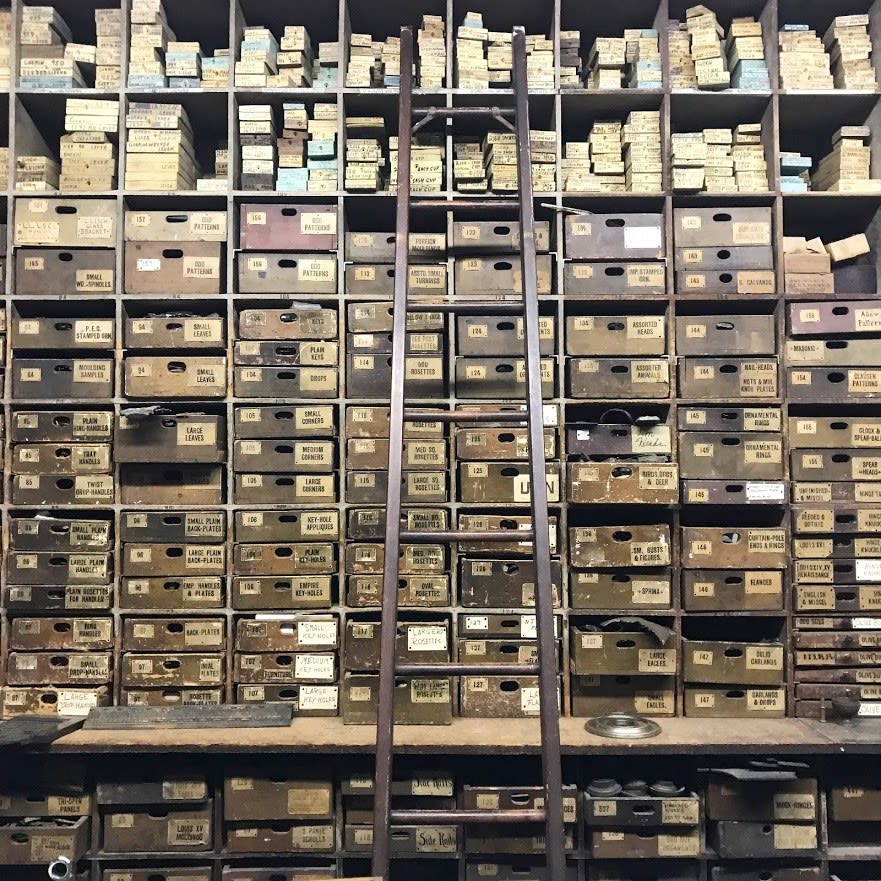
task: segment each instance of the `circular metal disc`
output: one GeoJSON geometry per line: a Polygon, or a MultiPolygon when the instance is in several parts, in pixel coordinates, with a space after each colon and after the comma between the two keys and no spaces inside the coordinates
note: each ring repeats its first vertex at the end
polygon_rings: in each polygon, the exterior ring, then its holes
{"type": "Polygon", "coordinates": [[[598,736],[611,738],[626,739],[638,739],[654,737],[660,733],[661,727],[655,722],[646,718],[622,713],[615,713],[591,719],[584,725],[587,731],[598,736]]]}

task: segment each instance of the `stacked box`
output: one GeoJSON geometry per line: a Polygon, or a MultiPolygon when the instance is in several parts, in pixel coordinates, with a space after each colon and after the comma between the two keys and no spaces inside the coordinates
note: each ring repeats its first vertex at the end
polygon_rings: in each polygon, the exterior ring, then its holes
{"type": "Polygon", "coordinates": [[[832,135],[832,152],[822,159],[811,177],[812,189],[832,192],[869,193],[881,192],[881,180],[872,176],[871,163],[871,145],[872,133],[869,126],[843,126],[832,135]]]}
{"type": "Polygon", "coordinates": [[[0,9],[0,87],[8,90],[11,84],[10,65],[10,56],[12,41],[12,18],[11,9],[0,9]]]}
{"type": "MultiPolygon", "coordinates": [[[[517,158],[516,135],[506,132],[488,132],[481,140],[477,138],[457,138],[454,142],[454,181],[457,192],[476,193],[491,191],[497,193],[515,193],[519,187],[517,158]]],[[[556,134],[552,131],[530,130],[530,151],[533,192],[553,192],[556,188],[556,157],[557,145],[556,134]]]]}
{"type": "Polygon", "coordinates": [[[270,77],[267,84],[273,86],[294,88],[311,87],[317,76],[317,67],[312,40],[306,27],[287,25],[284,29],[276,58],[278,71],[276,77],[270,77]]]}
{"type": "Polygon", "coordinates": [[[57,191],[60,183],[60,164],[51,158],[43,155],[16,155],[15,176],[14,186],[16,190],[24,192],[48,192],[57,191]]]}
{"type": "Polygon", "coordinates": [[[796,624],[795,643],[796,714],[816,718],[835,718],[878,714],[876,683],[880,680],[877,648],[881,641],[877,618],[871,617],[881,606],[881,573],[879,569],[879,521],[877,469],[878,421],[872,405],[878,399],[881,370],[875,337],[877,312],[871,301],[842,300],[793,304],[789,307],[788,390],[792,400],[805,405],[790,421],[791,473],[793,484],[793,544],[796,624]],[[828,403],[848,405],[847,415],[833,418],[814,414],[828,403]]]}
{"type": "Polygon", "coordinates": [[[276,132],[272,104],[240,104],[238,110],[240,150],[242,162],[241,166],[240,187],[245,190],[273,190],[275,184],[276,162],[276,132]]]}
{"type": "Polygon", "coordinates": [[[786,151],[780,153],[780,186],[783,193],[791,193],[808,192],[811,188],[810,170],[813,164],[812,158],[799,153],[786,151]]]}
{"type": "Polygon", "coordinates": [[[214,56],[204,56],[201,60],[201,81],[203,89],[226,89],[229,83],[230,63],[230,52],[228,48],[214,50],[214,56]]]}
{"type": "Polygon", "coordinates": [[[669,67],[670,85],[672,89],[697,88],[697,79],[695,62],[691,54],[691,38],[685,22],[671,20],[668,26],[669,67]]]}
{"type": "MultiPolygon", "coordinates": [[[[40,199],[17,199],[15,206],[15,229],[17,288],[19,294],[58,294],[66,291],[81,294],[112,294],[115,290],[116,203],[111,199],[40,199]]],[[[34,386],[24,386],[35,393],[43,390],[34,386]]],[[[86,395],[91,398],[100,397],[99,393],[86,395]]]]}
{"type": "Polygon", "coordinates": [[[673,190],[680,192],[763,192],[768,190],[767,167],[760,123],[738,125],[734,131],[730,129],[705,129],[701,132],[689,133],[674,133],[672,137],[673,167],[673,190]]]}
{"type": "Polygon", "coordinates": [[[248,27],[244,29],[240,49],[240,59],[235,62],[234,72],[235,76],[235,86],[245,88],[265,88],[278,73],[278,63],[279,45],[274,35],[267,27],[248,27]]]}
{"type": "MultiPolygon", "coordinates": [[[[234,660],[235,698],[237,703],[283,701],[292,704],[298,716],[337,716],[339,701],[338,685],[340,636],[338,617],[328,614],[308,614],[288,615],[273,613],[237,620],[234,660]]],[[[301,591],[307,579],[297,576],[293,569],[305,572],[310,566],[309,559],[319,545],[302,543],[315,533],[325,538],[338,538],[337,511],[303,511],[293,536],[280,512],[241,511],[236,515],[236,566],[253,574],[248,581],[271,579],[273,572],[298,582],[301,591]],[[280,549],[293,550],[293,566],[282,567],[278,558],[280,549]],[[279,543],[263,543],[276,538],[279,543]]],[[[237,842],[239,849],[250,850],[242,834],[237,842]]]]}
{"type": "Polygon", "coordinates": [[[835,780],[835,785],[828,788],[826,796],[826,803],[828,810],[827,822],[828,838],[830,847],[841,848],[870,845],[871,836],[881,817],[879,809],[879,798],[881,794],[872,781],[861,780],[858,768],[835,780]]]}
{"type": "Polygon", "coordinates": [[[127,156],[125,180],[126,190],[159,190],[174,191],[195,189],[198,172],[194,151],[193,132],[187,112],[181,104],[166,104],[130,102],[126,117],[127,141],[127,156]]]}
{"type": "Polygon", "coordinates": [[[830,65],[830,58],[818,33],[807,25],[795,24],[785,24],[778,34],[780,79],[780,87],[789,90],[822,90],[836,88],[830,65]]]}
{"type": "Polygon", "coordinates": [[[190,771],[184,778],[177,772],[146,779],[133,775],[100,779],[96,786],[96,800],[98,804],[102,853],[108,854],[130,855],[137,854],[186,854],[212,851],[214,842],[213,799],[204,775],[190,771]]]}
{"type": "Polygon", "coordinates": [[[169,41],[165,54],[165,71],[170,87],[179,89],[202,88],[202,64],[203,54],[201,46],[198,41],[169,41]]]}
{"type": "MultiPolygon", "coordinates": [[[[733,207],[721,209],[674,209],[676,289],[679,294],[720,296],[776,293],[776,284],[772,239],[772,210],[768,208],[745,208],[733,207]]],[[[774,354],[773,343],[767,354],[774,354]]],[[[766,348],[769,344],[766,339],[763,344],[766,348]]]]}
{"type": "Polygon", "coordinates": [[[127,83],[130,88],[160,88],[168,86],[164,58],[169,42],[175,40],[176,36],[169,26],[162,0],[132,0],[130,15],[130,39],[128,76],[127,83]]]}
{"type": "MultiPolygon", "coordinates": [[[[784,716],[786,711],[786,694],[784,686],[784,646],[778,637],[781,624],[772,618],[767,618],[767,635],[760,640],[753,637],[739,638],[733,622],[730,628],[703,628],[704,620],[690,621],[689,638],[683,640],[685,716],[771,718],[784,716]]],[[[682,570],[717,568],[721,570],[753,571],[785,570],[787,565],[787,531],[783,515],[771,510],[761,526],[682,526],[682,570]]]]}
{"type": "MultiPolygon", "coordinates": [[[[346,87],[367,87],[384,85],[383,80],[383,68],[379,55],[383,54],[383,43],[377,43],[378,52],[374,50],[374,44],[371,34],[351,33],[349,44],[349,58],[345,80],[346,87]]],[[[395,43],[398,73],[400,64],[399,51],[399,38],[389,38],[389,40],[395,39],[395,43]]]]}
{"type": "Polygon", "coordinates": [[[96,54],[95,87],[99,89],[117,89],[121,84],[122,19],[122,12],[118,9],[96,9],[95,13],[96,35],[96,54]]]}
{"type": "Polygon", "coordinates": [[[335,88],[339,81],[339,42],[320,42],[317,69],[312,85],[317,88],[335,88]]]}
{"type": "Polygon", "coordinates": [[[246,767],[224,780],[224,827],[226,851],[231,854],[251,854],[283,852],[290,854],[333,853],[336,844],[335,803],[333,781],[306,774],[299,776],[269,774],[265,769],[246,767]]]}
{"type": "Polygon", "coordinates": [[[583,78],[582,61],[580,53],[581,43],[580,30],[560,31],[560,87],[564,89],[581,87],[583,78]]]}
{"type": "Polygon", "coordinates": [[[491,76],[487,48],[489,41],[489,31],[484,27],[482,14],[477,12],[468,12],[456,33],[456,60],[454,88],[484,90],[497,83],[502,86],[510,86],[510,52],[505,59],[504,44],[500,42],[493,54],[494,67],[491,76]]]}
{"type": "Polygon", "coordinates": [[[117,134],[119,122],[119,101],[95,101],[84,99],[68,99],[66,103],[65,129],[69,133],[61,137],[60,150],[61,165],[60,184],[61,190],[102,191],[111,190],[116,187],[117,154],[116,146],[109,137],[117,134]]]}
{"type": "Polygon", "coordinates": [[[818,237],[808,240],[803,237],[784,237],[784,252],[785,282],[787,292],[812,295],[819,294],[848,293],[866,294],[875,293],[877,285],[875,267],[872,257],[873,251],[865,234],[861,233],[826,244],[818,237]]]}
{"type": "MultiPolygon", "coordinates": [[[[456,47],[456,88],[481,90],[492,87],[501,88],[510,88],[512,83],[512,33],[508,31],[489,31],[484,27],[482,13],[468,12],[457,32],[456,47]]],[[[553,90],[555,86],[553,40],[543,35],[526,35],[527,81],[530,90],[553,90]]]]}
{"type": "Polygon", "coordinates": [[[873,47],[869,31],[869,14],[864,14],[836,16],[823,38],[823,44],[830,56],[833,77],[835,88],[877,91],[878,87],[872,56],[873,47]]]}
{"type": "Polygon", "coordinates": [[[228,174],[229,170],[228,161],[228,148],[224,146],[216,149],[214,154],[215,158],[213,172],[213,176],[205,176],[198,178],[196,185],[197,192],[225,192],[228,188],[228,174]]]}
{"type": "MultiPolygon", "coordinates": [[[[54,504],[92,506],[112,505],[114,501],[114,473],[109,432],[104,433],[104,413],[100,422],[101,442],[84,442],[76,435],[76,427],[65,426],[43,443],[40,428],[34,432],[35,441],[17,443],[13,437],[13,482],[12,501],[17,504],[54,504]]],[[[75,356],[76,375],[71,378],[70,386],[85,385],[95,398],[112,397],[112,371],[106,357],[112,355],[115,339],[113,318],[99,317],[59,319],[37,317],[30,311],[23,316],[17,312],[13,317],[10,343],[19,380],[14,391],[17,399],[53,397],[51,389],[45,389],[45,378],[56,363],[53,359],[75,356]]],[[[94,570],[94,576],[109,577],[106,561],[104,566],[94,570]]],[[[91,418],[85,417],[84,434],[89,441],[91,418]]],[[[79,574],[79,583],[88,582],[85,572],[79,574]]],[[[26,249],[30,255],[39,254],[38,249],[26,249]]],[[[31,261],[46,259],[29,255],[31,261]]]]}
{"type": "Polygon", "coordinates": [[[442,16],[423,14],[421,26],[417,33],[416,80],[420,88],[429,89],[439,89],[444,87],[446,78],[446,49],[445,22],[442,16]]]}
{"type": "Polygon", "coordinates": [[[50,88],[54,89],[83,88],[88,86],[81,65],[87,65],[93,69],[96,60],[95,47],[73,43],[72,31],[60,14],[52,6],[27,6],[22,9],[20,42],[19,85],[23,88],[50,88]]]}
{"type": "Polygon", "coordinates": [[[584,72],[585,87],[589,89],[646,88],[661,88],[662,73],[658,31],[653,29],[629,29],[624,32],[623,38],[603,37],[596,38],[590,50],[584,72]]]}
{"type": "MultiPolygon", "coordinates": [[[[344,816],[343,841],[346,851],[369,857],[373,841],[373,806],[375,785],[372,770],[364,768],[359,775],[344,775],[340,783],[344,816]]],[[[423,809],[449,811],[456,807],[457,788],[451,774],[432,769],[416,769],[391,781],[391,804],[393,810],[423,809]]],[[[392,855],[397,856],[431,856],[442,859],[456,854],[459,850],[460,833],[456,825],[396,825],[391,828],[392,855]]]]}
{"type": "Polygon", "coordinates": [[[718,90],[727,88],[732,84],[723,43],[724,31],[718,21],[716,14],[704,6],[699,5],[686,9],[686,30],[690,38],[690,52],[695,68],[695,86],[700,89],[718,90]]]}
{"type": "Polygon", "coordinates": [[[771,86],[769,73],[765,56],[762,24],[750,16],[732,19],[726,41],[726,50],[728,66],[730,71],[730,83],[732,88],[747,90],[770,90],[771,86]]]}
{"type": "Polygon", "coordinates": [[[650,786],[625,781],[624,788],[617,780],[601,779],[589,782],[584,799],[584,811],[591,857],[594,861],[626,858],[657,859],[696,859],[702,851],[701,804],[698,795],[670,781],[658,781],[650,786]]]}
{"type": "MultiPolygon", "coordinates": [[[[708,842],[722,862],[719,868],[729,872],[741,872],[755,862],[781,859],[813,861],[818,845],[818,782],[807,767],[783,768],[772,762],[759,762],[747,767],[722,767],[710,769],[705,802],[708,842]]],[[[796,868],[796,872],[809,871],[796,868]]]]}
{"type": "MultiPolygon", "coordinates": [[[[347,545],[346,595],[348,604],[355,607],[375,607],[381,604],[382,575],[375,569],[375,550],[385,537],[385,511],[379,506],[385,504],[387,488],[388,432],[388,407],[351,406],[346,410],[347,442],[346,499],[350,506],[346,540],[360,543],[347,545]]],[[[404,505],[429,505],[433,507],[405,507],[402,518],[408,529],[450,529],[449,511],[443,506],[450,501],[446,473],[448,465],[447,444],[441,423],[409,423],[405,431],[404,505]]],[[[400,577],[399,601],[403,607],[429,608],[449,605],[450,595],[449,563],[442,557],[434,559],[435,545],[424,557],[425,566],[419,566],[419,557],[411,551],[400,577]]]]}
{"type": "MultiPolygon", "coordinates": [[[[413,137],[411,145],[411,165],[410,184],[411,192],[440,192],[444,189],[445,175],[445,158],[446,138],[440,134],[418,134],[413,137]]],[[[392,136],[389,140],[389,164],[390,168],[389,191],[396,191],[398,170],[398,136],[392,136]]]]}
{"type": "MultiPolygon", "coordinates": [[[[2,822],[2,837],[0,841],[0,863],[5,867],[30,865],[36,873],[47,861],[47,853],[51,850],[55,855],[52,859],[65,857],[75,864],[86,855],[89,848],[92,799],[82,776],[72,782],[50,783],[48,770],[36,774],[33,763],[19,760],[4,781],[3,791],[0,795],[0,818],[2,822]]],[[[15,694],[17,690],[6,689],[6,695],[15,694]]],[[[51,771],[57,775],[59,769],[56,764],[51,771]]],[[[16,870],[9,868],[6,873],[12,876],[16,870]]]]}
{"type": "Polygon", "coordinates": [[[387,189],[387,182],[389,177],[387,151],[388,141],[385,128],[385,123],[382,117],[363,117],[359,116],[346,118],[346,145],[345,190],[350,191],[379,191],[387,189]]]}
{"type": "MultiPolygon", "coordinates": [[[[572,716],[595,716],[618,712],[650,716],[675,716],[675,686],[678,663],[677,639],[665,620],[639,618],[570,619],[569,641],[572,706],[572,716]]],[[[666,524],[570,528],[570,565],[577,569],[598,570],[599,579],[611,580],[619,569],[638,571],[644,568],[653,569],[670,565],[670,529],[666,524]],[[614,539],[615,531],[630,536],[626,539],[614,539]]]]}
{"type": "Polygon", "coordinates": [[[617,120],[598,121],[593,124],[587,143],[568,142],[564,145],[563,172],[563,189],[572,192],[661,192],[663,167],[661,157],[660,113],[656,111],[632,111],[624,123],[617,120]]]}

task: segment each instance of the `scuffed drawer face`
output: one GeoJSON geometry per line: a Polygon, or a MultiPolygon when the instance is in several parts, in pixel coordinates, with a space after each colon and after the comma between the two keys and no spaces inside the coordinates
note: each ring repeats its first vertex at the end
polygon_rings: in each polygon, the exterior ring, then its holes
{"type": "MultiPolygon", "coordinates": [[[[453,694],[452,680],[448,679],[418,678],[401,678],[396,679],[394,694],[394,712],[395,724],[414,724],[447,725],[452,724],[453,694]]],[[[373,674],[347,674],[343,678],[341,703],[344,724],[376,724],[379,677],[373,674]]]]}
{"type": "Polygon", "coordinates": [[[333,250],[337,249],[337,210],[335,206],[315,204],[245,204],[240,206],[240,246],[243,251],[265,250],[314,251],[333,250]]]}
{"type": "MultiPolygon", "coordinates": [[[[458,251],[473,253],[497,254],[516,253],[520,252],[520,233],[519,224],[506,220],[498,221],[489,220],[485,221],[454,221],[452,247],[458,251]]],[[[550,225],[548,221],[535,221],[535,234],[536,250],[540,253],[546,253],[550,247],[550,225]]]]}
{"type": "Polygon", "coordinates": [[[113,434],[113,413],[108,411],[73,410],[19,411],[14,414],[12,422],[11,439],[13,443],[50,442],[96,442],[111,441],[113,434]]]}
{"type": "Polygon", "coordinates": [[[303,436],[316,437],[333,437],[335,433],[335,421],[334,408],[327,405],[305,406],[279,406],[235,407],[234,430],[236,439],[262,439],[287,438],[303,436]]]}
{"type": "Polygon", "coordinates": [[[70,199],[25,198],[15,200],[15,220],[14,241],[16,245],[34,245],[66,248],[75,247],[113,248],[116,241],[116,220],[118,209],[116,201],[112,199],[70,199]]]}
{"type": "Polygon", "coordinates": [[[778,363],[776,358],[747,359],[743,358],[715,359],[709,358],[682,358],[679,363],[680,396],[702,399],[775,398],[778,394],[778,363]]]}
{"type": "Polygon", "coordinates": [[[123,542],[140,542],[181,543],[189,541],[197,541],[209,543],[222,543],[226,536],[226,522],[223,512],[199,511],[186,511],[170,513],[149,511],[145,512],[126,512],[121,516],[120,531],[123,542]]]}
{"type": "Polygon", "coordinates": [[[169,213],[162,211],[127,211],[125,218],[125,241],[202,242],[225,242],[227,238],[227,213],[223,211],[184,211],[169,213]]]}
{"type": "Polygon", "coordinates": [[[664,228],[663,215],[644,213],[623,213],[619,214],[597,214],[568,216],[565,220],[565,250],[567,258],[578,260],[633,259],[638,260],[664,260],[664,228]]]}
{"type": "MultiPolygon", "coordinates": [[[[523,357],[525,350],[525,341],[524,322],[522,318],[493,316],[488,314],[480,316],[458,316],[457,321],[457,355],[470,357],[488,355],[506,357],[523,357]]],[[[555,354],[555,322],[553,316],[540,316],[539,323],[540,354],[548,356],[555,354]]]]}
{"type": "Polygon", "coordinates": [[[220,651],[225,647],[225,620],[213,618],[197,619],[163,619],[145,618],[143,619],[128,619],[124,622],[123,637],[123,651],[152,651],[157,650],[174,652],[187,651],[220,651]]]}
{"type": "Polygon", "coordinates": [[[134,419],[121,415],[117,423],[114,449],[117,462],[150,463],[158,461],[172,463],[218,463],[226,460],[226,430],[225,417],[206,415],[174,415],[168,414],[134,419]]]}
{"type": "Polygon", "coordinates": [[[757,354],[773,354],[776,349],[775,319],[773,315],[753,315],[728,314],[724,315],[676,317],[676,351],[679,356],[736,356],[746,352],[757,354]]]}
{"type": "Polygon", "coordinates": [[[124,361],[126,395],[134,397],[173,397],[220,398],[225,397],[227,389],[227,362],[225,357],[191,356],[182,357],[128,356],[124,361]]]}
{"type": "MultiPolygon", "coordinates": [[[[488,399],[501,398],[522,399],[526,397],[526,368],[524,359],[478,358],[466,358],[458,357],[456,361],[456,391],[459,398],[483,398],[488,399]]],[[[556,358],[543,358],[540,365],[542,394],[545,398],[553,397],[556,391],[556,358]]]]}
{"type": "MultiPolygon", "coordinates": [[[[395,247],[396,237],[394,233],[355,232],[347,232],[345,240],[345,258],[355,263],[393,263],[395,258],[395,247]]],[[[409,254],[411,262],[420,262],[441,260],[446,257],[447,242],[445,233],[409,233],[409,254]]]]}
{"type": "Polygon", "coordinates": [[[113,350],[115,335],[113,318],[27,318],[14,316],[11,325],[10,343],[13,349],[22,349],[55,351],[59,349],[76,349],[113,350]]]}
{"type": "Polygon", "coordinates": [[[209,295],[221,293],[223,288],[222,247],[221,243],[201,242],[176,243],[172,242],[128,242],[125,246],[125,293],[156,295],[165,293],[171,290],[193,295],[209,295]]]}
{"type": "Polygon", "coordinates": [[[651,716],[675,716],[675,676],[628,675],[594,675],[572,676],[572,712],[574,716],[588,717],[615,712],[622,712],[651,716]]]}
{"type": "Polygon", "coordinates": [[[330,574],[307,576],[275,576],[234,577],[232,590],[233,606],[239,611],[258,611],[267,610],[287,611],[305,609],[330,608],[333,580],[330,574]]]}
{"type": "MultiPolygon", "coordinates": [[[[479,718],[513,718],[534,717],[539,715],[539,699],[538,676],[463,676],[461,684],[460,709],[462,717],[479,718]]],[[[558,679],[558,695],[561,687],[558,679]]]]}
{"type": "Polygon", "coordinates": [[[122,684],[127,687],[196,687],[221,686],[224,681],[224,656],[220,654],[156,654],[128,653],[122,656],[122,684]]]}
{"type": "Polygon", "coordinates": [[[848,403],[868,401],[876,401],[881,399],[881,369],[866,368],[812,367],[787,370],[787,394],[790,399],[797,402],[838,403],[848,403]]]}
{"type": "Polygon", "coordinates": [[[337,314],[335,310],[322,308],[312,304],[297,304],[292,305],[289,309],[243,309],[239,315],[239,337],[244,340],[332,340],[337,338],[337,314]]]}
{"type": "Polygon", "coordinates": [[[786,692],[784,688],[764,687],[743,687],[695,685],[687,685],[684,690],[685,715],[691,717],[737,718],[781,718],[785,715],[786,705],[786,692]]]}
{"type": "Polygon", "coordinates": [[[643,359],[585,358],[569,358],[567,366],[568,393],[575,398],[603,398],[626,399],[630,398],[665,399],[670,396],[670,366],[667,358],[643,359]]]}
{"type": "Polygon", "coordinates": [[[29,518],[13,517],[10,521],[10,547],[15,550],[50,551],[82,550],[87,551],[107,551],[111,549],[112,541],[111,521],[102,519],[72,519],[43,516],[39,518],[29,518]]]}
{"type": "Polygon", "coordinates": [[[787,530],[782,527],[728,527],[682,527],[682,542],[683,566],[687,568],[705,568],[708,564],[721,568],[739,569],[744,567],[778,569],[785,568],[787,561],[787,530]]]}
{"type": "Polygon", "coordinates": [[[13,394],[16,398],[52,401],[61,399],[94,400],[105,400],[113,397],[113,361],[108,359],[36,359],[15,357],[13,361],[13,394]]]}
{"type": "Polygon", "coordinates": [[[685,681],[690,683],[777,686],[783,685],[784,649],[782,644],[764,643],[747,643],[683,640],[684,670],[685,681]]]}
{"type": "Polygon", "coordinates": [[[280,294],[337,295],[337,264],[335,255],[318,253],[310,254],[283,254],[267,252],[242,252],[238,258],[238,272],[239,292],[243,294],[280,294]]]}
{"type": "Polygon", "coordinates": [[[324,615],[304,616],[265,620],[238,620],[236,632],[236,647],[237,651],[254,652],[271,651],[275,652],[316,651],[331,651],[339,646],[339,630],[337,617],[324,615]]]}
{"type": "Polygon", "coordinates": [[[695,569],[682,571],[683,601],[686,609],[690,611],[742,611],[783,609],[783,573],[775,570],[739,570],[695,569]]]}
{"type": "Polygon", "coordinates": [[[727,270],[693,270],[676,272],[676,292],[681,295],[719,296],[761,294],[774,294],[776,287],[776,277],[773,270],[725,269],[727,270]]]}
{"type": "Polygon", "coordinates": [[[719,248],[770,246],[772,239],[772,210],[768,208],[679,208],[674,210],[674,235],[676,248],[714,247],[719,248]]]}
{"type": "Polygon", "coordinates": [[[235,344],[234,361],[237,365],[250,366],[296,366],[319,367],[337,367],[339,363],[339,349],[337,344],[325,341],[317,342],[307,342],[239,341],[235,344]]]}
{"type": "Polygon", "coordinates": [[[664,315],[589,315],[585,316],[569,316],[566,320],[566,351],[567,355],[584,356],[659,355],[666,354],[666,320],[664,315]]]}
{"type": "Polygon", "coordinates": [[[48,295],[72,293],[112,297],[116,289],[116,251],[104,248],[86,248],[69,251],[55,248],[20,248],[15,255],[16,292],[20,294],[39,294],[48,295]]]}
{"type": "Polygon", "coordinates": [[[661,296],[666,293],[666,267],[662,261],[637,263],[621,262],[617,263],[601,262],[566,263],[564,271],[564,290],[567,295],[609,295],[635,293],[642,295],[661,296]]]}
{"type": "MultiPolygon", "coordinates": [[[[522,463],[475,462],[460,464],[460,501],[470,503],[530,503],[531,497],[529,465],[522,463]]],[[[553,503],[560,501],[560,484],[559,463],[548,462],[545,467],[548,502],[553,503]]]]}
{"type": "Polygon", "coordinates": [[[305,367],[250,367],[236,366],[234,372],[234,393],[237,398],[274,398],[289,399],[294,398],[319,399],[334,398],[338,392],[339,376],[337,368],[305,367]]]}
{"type": "Polygon", "coordinates": [[[112,471],[110,444],[22,444],[15,447],[13,467],[16,474],[72,475],[83,474],[103,474],[112,471]]]}
{"type": "Polygon", "coordinates": [[[128,317],[125,323],[125,339],[127,347],[135,349],[209,349],[224,348],[226,344],[225,323],[224,319],[219,317],[178,317],[148,317],[144,318],[128,317]]]}
{"type": "Polygon", "coordinates": [[[635,525],[584,527],[571,528],[569,532],[570,556],[573,567],[586,569],[630,566],[639,568],[665,566],[671,563],[670,527],[665,524],[651,525],[635,525]]]}
{"type": "Polygon", "coordinates": [[[115,808],[105,813],[103,819],[103,850],[109,853],[127,853],[179,851],[204,851],[210,849],[213,841],[212,828],[212,804],[209,800],[204,807],[176,808],[163,809],[158,815],[148,811],[135,811],[115,808]]]}
{"type": "MultiPolygon", "coordinates": [[[[522,295],[522,269],[520,256],[500,257],[469,257],[455,258],[454,281],[455,293],[462,295],[522,295]]],[[[538,255],[537,260],[537,294],[542,295],[550,295],[552,291],[552,276],[553,262],[550,255],[538,255]]]]}
{"type": "Polygon", "coordinates": [[[650,464],[635,462],[599,462],[595,463],[569,463],[567,470],[567,498],[570,502],[585,503],[597,502],[674,504],[679,500],[678,466],[671,464],[650,464]]]}

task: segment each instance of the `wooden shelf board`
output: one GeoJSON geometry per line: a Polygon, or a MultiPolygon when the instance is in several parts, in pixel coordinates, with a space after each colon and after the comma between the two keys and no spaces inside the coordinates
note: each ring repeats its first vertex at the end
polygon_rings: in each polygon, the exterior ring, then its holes
{"type": "MultiPolygon", "coordinates": [[[[772,744],[775,754],[808,754],[839,753],[845,749],[858,753],[881,752],[881,721],[869,720],[853,727],[796,719],[752,720],[673,718],[658,719],[662,729],[656,738],[628,741],[600,738],[585,732],[585,719],[568,717],[560,719],[562,746],[566,754],[692,754],[713,755],[765,753],[772,744]]],[[[345,725],[341,718],[298,718],[287,728],[241,729],[188,729],[131,731],[81,730],[62,737],[51,746],[53,751],[71,753],[141,752],[274,753],[371,753],[375,746],[375,728],[371,725],[345,725]]],[[[455,719],[451,726],[395,726],[396,751],[404,753],[488,754],[503,751],[512,754],[536,754],[540,748],[538,721],[530,719],[455,719]]]]}

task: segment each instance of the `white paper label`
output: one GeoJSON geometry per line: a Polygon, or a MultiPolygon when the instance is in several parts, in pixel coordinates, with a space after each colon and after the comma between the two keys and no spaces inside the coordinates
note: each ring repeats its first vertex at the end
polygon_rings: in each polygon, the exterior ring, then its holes
{"type": "Polygon", "coordinates": [[[625,249],[660,249],[662,244],[661,230],[659,226],[643,226],[639,227],[626,228],[624,231],[624,245],[625,249]]]}

